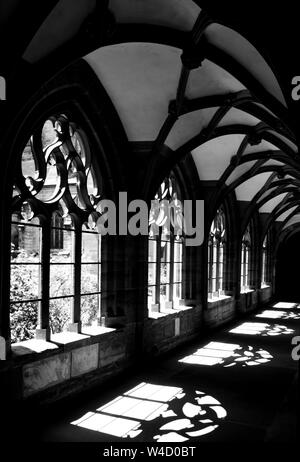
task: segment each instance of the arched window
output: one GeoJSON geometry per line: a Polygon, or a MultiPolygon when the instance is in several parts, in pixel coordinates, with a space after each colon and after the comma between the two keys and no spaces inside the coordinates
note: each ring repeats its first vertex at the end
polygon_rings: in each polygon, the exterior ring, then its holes
{"type": "Polygon", "coordinates": [[[269,250],[269,233],[267,233],[264,239],[262,247],[262,270],[261,287],[265,287],[269,285],[269,263],[270,259],[269,250]]]}
{"type": "Polygon", "coordinates": [[[182,276],[184,245],[184,238],[182,234],[182,227],[183,221],[181,195],[178,183],[172,172],[169,177],[164,180],[155,196],[151,206],[149,221],[148,258],[148,308],[149,312],[158,311],[174,307],[178,305],[182,295],[182,276]]]}
{"type": "Polygon", "coordinates": [[[217,211],[216,215],[211,225],[208,243],[208,299],[217,298],[224,294],[225,288],[224,280],[226,245],[226,223],[224,210],[221,206],[217,211]]]}
{"type": "Polygon", "coordinates": [[[250,226],[248,225],[242,239],[241,260],[241,292],[245,292],[249,290],[250,288],[250,268],[251,246],[251,237],[250,226]]]}
{"type": "Polygon", "coordinates": [[[46,332],[58,333],[69,328],[73,324],[72,329],[80,330],[80,325],[89,326],[97,324],[100,318],[101,270],[101,238],[96,229],[97,220],[100,216],[99,206],[102,194],[99,188],[100,181],[87,136],[80,126],[65,114],[58,114],[50,117],[35,129],[24,149],[16,174],[12,200],[10,290],[11,341],[15,342],[33,338],[37,329],[46,332]]]}

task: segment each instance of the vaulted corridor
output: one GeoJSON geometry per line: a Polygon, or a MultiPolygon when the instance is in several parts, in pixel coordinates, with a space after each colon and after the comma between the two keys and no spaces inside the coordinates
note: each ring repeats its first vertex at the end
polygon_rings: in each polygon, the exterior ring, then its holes
{"type": "Polygon", "coordinates": [[[114,445],[140,442],[190,445],[205,442],[252,442],[295,442],[299,391],[298,387],[300,304],[299,266],[300,252],[300,111],[300,78],[294,53],[296,41],[282,32],[285,25],[292,30],[286,7],[273,5],[264,9],[261,2],[236,5],[199,0],[45,0],[37,5],[16,0],[0,4],[0,80],[0,190],[0,415],[5,424],[1,434],[2,441],[21,441],[31,454],[39,442],[95,442],[114,445]]]}
{"type": "Polygon", "coordinates": [[[32,435],[48,442],[170,442],[225,442],[248,441],[282,442],[295,441],[296,429],[297,385],[296,379],[297,362],[291,358],[292,349],[291,338],[299,334],[300,314],[300,305],[283,302],[270,305],[243,319],[225,326],[220,330],[173,352],[158,360],[122,375],[118,381],[96,389],[46,410],[28,426],[20,424],[23,437],[27,439],[32,435]]]}

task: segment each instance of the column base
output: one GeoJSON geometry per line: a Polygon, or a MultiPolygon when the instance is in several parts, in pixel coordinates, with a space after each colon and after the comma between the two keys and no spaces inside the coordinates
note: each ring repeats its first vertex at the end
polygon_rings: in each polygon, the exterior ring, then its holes
{"type": "Polygon", "coordinates": [[[68,329],[69,332],[78,333],[80,333],[81,332],[82,324],[81,322],[76,322],[78,323],[73,323],[69,324],[68,329]]]}
{"type": "Polygon", "coordinates": [[[151,312],[159,312],[159,304],[152,304],[151,307],[151,312]]]}
{"type": "Polygon", "coordinates": [[[50,341],[50,328],[45,328],[47,329],[36,329],[35,336],[35,337],[37,340],[50,341]]]}

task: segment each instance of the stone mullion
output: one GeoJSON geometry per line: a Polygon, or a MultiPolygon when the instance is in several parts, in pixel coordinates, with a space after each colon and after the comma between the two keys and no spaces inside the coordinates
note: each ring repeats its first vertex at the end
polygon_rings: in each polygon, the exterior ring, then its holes
{"type": "Polygon", "coordinates": [[[156,249],[156,279],[155,294],[155,298],[156,304],[160,304],[160,286],[161,266],[161,231],[160,234],[156,241],[157,248],[156,249]]]}
{"type": "Polygon", "coordinates": [[[0,263],[1,269],[0,294],[1,307],[0,312],[0,359],[6,359],[10,349],[10,293],[9,289],[10,283],[10,248],[11,248],[10,243],[11,234],[10,230],[11,226],[11,217],[6,207],[5,201],[0,205],[1,215],[1,259],[0,263]]]}
{"type": "Polygon", "coordinates": [[[73,264],[74,266],[73,278],[74,290],[74,295],[71,312],[71,325],[69,326],[69,330],[77,332],[81,332],[81,259],[82,237],[81,227],[76,226],[75,233],[72,233],[73,239],[72,245],[72,249],[74,253],[74,260],[73,264]]]}
{"type": "Polygon", "coordinates": [[[174,286],[173,288],[174,278],[174,236],[172,236],[170,240],[170,256],[169,263],[170,261],[169,268],[169,301],[172,301],[173,303],[174,286]]]}
{"type": "Polygon", "coordinates": [[[50,293],[50,253],[51,233],[50,218],[44,222],[42,228],[41,263],[41,273],[40,284],[41,301],[39,305],[38,314],[38,323],[36,332],[36,336],[38,339],[49,340],[50,338],[50,323],[49,325],[50,317],[49,309],[50,293]]]}

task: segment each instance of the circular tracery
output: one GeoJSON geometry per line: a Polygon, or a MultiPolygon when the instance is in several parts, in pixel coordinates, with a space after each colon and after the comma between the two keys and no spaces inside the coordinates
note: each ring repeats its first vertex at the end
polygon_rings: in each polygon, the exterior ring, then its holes
{"type": "Polygon", "coordinates": [[[79,209],[90,213],[94,211],[100,199],[99,188],[91,155],[90,146],[86,135],[82,129],[64,114],[50,116],[31,136],[24,149],[21,160],[21,174],[16,179],[15,190],[14,194],[23,199],[33,198],[44,205],[63,203],[70,213],[79,209]]]}

